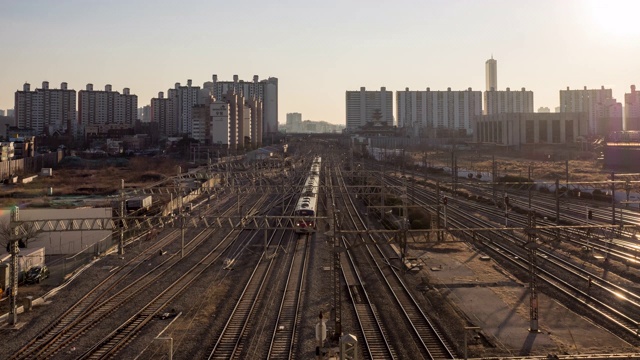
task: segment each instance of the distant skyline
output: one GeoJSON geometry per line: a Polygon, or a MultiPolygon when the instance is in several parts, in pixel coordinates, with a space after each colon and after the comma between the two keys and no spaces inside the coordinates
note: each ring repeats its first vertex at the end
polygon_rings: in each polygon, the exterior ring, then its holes
{"type": "Polygon", "coordinates": [[[63,81],[78,92],[91,82],[97,90],[110,83],[117,92],[128,86],[137,96],[139,107],[149,104],[152,97],[190,79],[199,87],[215,73],[221,81],[230,81],[235,74],[247,82],[256,74],[262,79],[277,77],[279,84],[279,123],[286,123],[286,113],[300,112],[304,119],[345,124],[345,91],[361,89],[378,90],[382,87],[394,92],[405,89],[422,90],[429,86],[432,90],[485,90],[485,62],[493,56],[497,63],[498,90],[525,88],[534,92],[534,108],[547,107],[553,111],[559,106],[559,90],[606,87],[613,89],[613,96],[621,103],[632,84],[640,86],[640,45],[640,28],[636,21],[640,0],[554,0],[517,1],[507,0],[402,0],[395,2],[376,0],[345,0],[264,2],[251,0],[230,2],[190,1],[58,0],[0,0],[0,45],[2,60],[0,68],[0,109],[13,109],[14,95],[26,81],[38,89],[45,80],[58,89],[63,81]]]}

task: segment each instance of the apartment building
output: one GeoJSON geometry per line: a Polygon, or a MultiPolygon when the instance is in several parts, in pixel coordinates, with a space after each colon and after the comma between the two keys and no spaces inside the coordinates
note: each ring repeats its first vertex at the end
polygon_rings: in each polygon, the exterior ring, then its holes
{"type": "Polygon", "coordinates": [[[625,120],[625,130],[640,130],[640,92],[636,91],[636,86],[631,84],[631,93],[625,93],[625,104],[624,108],[625,120]]]}
{"type": "Polygon", "coordinates": [[[163,92],[159,92],[157,98],[152,98],[150,105],[150,122],[158,124],[158,130],[160,135],[165,136],[177,136],[179,135],[177,119],[174,108],[174,102],[173,98],[165,98],[163,92]]]}
{"type": "Polygon", "coordinates": [[[475,116],[482,114],[482,91],[474,91],[470,88],[463,91],[452,91],[450,87],[445,91],[431,91],[429,87],[424,91],[411,91],[407,87],[404,91],[396,91],[396,105],[398,127],[407,129],[408,133],[418,136],[426,129],[437,129],[464,130],[467,134],[471,134],[473,130],[472,122],[475,116]]]}
{"type": "Polygon", "coordinates": [[[346,127],[347,131],[355,131],[369,124],[392,127],[393,125],[393,95],[391,91],[387,91],[385,87],[381,87],[380,91],[368,91],[362,86],[359,91],[346,91],[346,127]]]}
{"type": "Polygon", "coordinates": [[[78,91],[78,124],[82,129],[88,126],[119,125],[133,127],[137,119],[137,114],[138,101],[137,96],[130,93],[130,88],[124,88],[122,94],[113,90],[110,84],[105,85],[104,90],[95,90],[92,84],[87,84],[85,90],[78,91]]]}
{"type": "Polygon", "coordinates": [[[528,91],[524,87],[519,91],[511,91],[509,87],[505,91],[494,90],[484,91],[484,114],[489,115],[505,113],[534,113],[534,96],[532,91],[528,91]]]}
{"type": "Polygon", "coordinates": [[[254,75],[252,81],[248,81],[240,80],[238,75],[233,75],[233,81],[222,81],[218,80],[218,76],[214,74],[211,82],[206,82],[203,86],[204,89],[209,89],[213,96],[218,99],[232,90],[237,94],[242,95],[246,101],[254,99],[260,102],[261,106],[262,120],[260,136],[274,134],[278,132],[278,79],[274,77],[270,77],[266,79],[260,80],[258,75],[254,75]]]}
{"type": "Polygon", "coordinates": [[[76,134],[77,129],[76,91],[67,88],[67,82],[61,83],[60,89],[50,89],[48,80],[42,83],[42,88],[31,91],[30,84],[24,83],[22,91],[16,91],[15,98],[14,114],[16,119],[16,125],[20,128],[32,128],[37,135],[50,135],[56,132],[76,134]]]}
{"type": "Polygon", "coordinates": [[[560,112],[586,112],[589,120],[589,135],[605,136],[612,131],[618,131],[622,130],[622,104],[618,103],[612,96],[612,90],[604,88],[602,85],[600,89],[589,89],[585,86],[582,90],[571,90],[568,86],[566,90],[560,90],[560,112]]]}

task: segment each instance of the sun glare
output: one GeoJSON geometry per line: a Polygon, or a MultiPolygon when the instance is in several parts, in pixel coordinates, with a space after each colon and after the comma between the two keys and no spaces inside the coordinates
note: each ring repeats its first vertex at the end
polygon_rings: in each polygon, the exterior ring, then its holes
{"type": "Polygon", "coordinates": [[[637,20],[640,13],[640,1],[636,0],[593,0],[591,3],[592,13],[595,23],[599,26],[600,30],[610,35],[618,37],[632,37],[640,35],[640,24],[637,20]]]}

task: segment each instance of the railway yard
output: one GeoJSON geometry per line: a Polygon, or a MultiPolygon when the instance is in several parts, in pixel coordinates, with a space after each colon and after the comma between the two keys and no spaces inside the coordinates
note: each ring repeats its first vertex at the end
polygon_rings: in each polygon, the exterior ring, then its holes
{"type": "MultiPolygon", "coordinates": [[[[403,161],[355,158],[350,150],[337,143],[313,141],[290,147],[288,159],[252,165],[238,159],[204,167],[200,175],[193,171],[189,176],[220,179],[216,186],[200,188],[188,195],[189,206],[125,220],[140,227],[134,238],[114,231],[114,250],[101,254],[58,286],[50,279],[19,293],[19,301],[27,295],[38,297],[31,310],[20,310],[17,324],[8,324],[5,318],[0,329],[3,345],[0,359],[305,359],[338,358],[355,352],[360,359],[453,359],[457,358],[580,359],[640,359],[640,318],[639,205],[628,200],[640,183],[634,174],[618,175],[615,181],[570,179],[535,183],[523,178],[464,176],[426,166],[410,166],[403,161]],[[609,194],[592,189],[611,189],[609,194]]],[[[155,185],[179,196],[184,191],[175,180],[155,185]]]]}

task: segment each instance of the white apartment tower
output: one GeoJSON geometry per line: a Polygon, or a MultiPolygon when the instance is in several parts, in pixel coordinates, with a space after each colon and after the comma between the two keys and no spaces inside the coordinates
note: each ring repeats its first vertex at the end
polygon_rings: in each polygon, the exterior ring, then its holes
{"type": "Polygon", "coordinates": [[[522,87],[521,91],[511,91],[509,87],[504,91],[485,91],[484,96],[484,115],[491,115],[503,113],[530,113],[534,112],[534,99],[533,92],[522,87]]]}
{"type": "Polygon", "coordinates": [[[193,109],[194,105],[202,104],[200,96],[201,96],[200,86],[192,86],[192,80],[189,79],[186,86],[181,86],[180,83],[176,83],[173,89],[169,90],[168,97],[172,99],[174,103],[174,108],[179,134],[187,134],[191,135],[193,124],[193,109]]]}
{"type": "Polygon", "coordinates": [[[640,92],[636,91],[635,85],[631,85],[631,93],[625,93],[625,105],[624,109],[625,117],[625,130],[633,130],[637,131],[640,130],[640,92]]]}
{"type": "Polygon", "coordinates": [[[219,81],[215,73],[212,77],[212,82],[205,83],[204,88],[210,90],[212,95],[217,99],[228,93],[229,90],[233,90],[237,94],[242,95],[246,100],[256,98],[262,105],[262,120],[260,136],[265,135],[273,134],[278,132],[278,79],[273,77],[260,81],[258,75],[254,75],[252,81],[248,82],[239,79],[238,75],[233,75],[233,81],[219,81]]]}
{"type": "Polygon", "coordinates": [[[424,91],[411,91],[407,88],[403,91],[396,91],[398,127],[406,128],[417,136],[421,129],[436,129],[465,130],[467,134],[471,134],[473,129],[472,119],[476,116],[482,114],[482,92],[470,89],[462,91],[451,91],[451,87],[446,91],[431,91],[429,87],[424,91]]]}
{"type": "Polygon", "coordinates": [[[485,63],[486,86],[486,91],[498,90],[497,81],[497,61],[493,59],[493,56],[488,60],[485,63]]]}
{"type": "Polygon", "coordinates": [[[216,100],[210,104],[210,114],[212,119],[210,131],[211,133],[211,141],[213,145],[226,146],[230,145],[230,124],[232,120],[231,117],[230,105],[226,100],[220,99],[221,100],[216,100]]]}
{"type": "Polygon", "coordinates": [[[48,81],[44,81],[41,88],[34,91],[30,91],[30,84],[25,83],[22,91],[16,91],[15,96],[15,100],[14,113],[16,121],[16,125],[20,128],[29,128],[34,129],[36,134],[52,134],[55,132],[70,133],[75,134],[76,130],[76,90],[68,90],[66,82],[61,83],[61,89],[50,89],[48,81]]]}
{"type": "Polygon", "coordinates": [[[367,123],[379,122],[388,126],[393,126],[393,112],[392,108],[393,104],[392,91],[387,91],[385,87],[381,87],[380,91],[366,91],[365,87],[361,87],[359,91],[346,91],[346,130],[351,131],[364,127],[367,123]]]}
{"type": "Polygon", "coordinates": [[[622,130],[622,104],[618,103],[612,96],[612,90],[604,88],[602,85],[600,89],[589,89],[585,86],[582,90],[570,90],[569,86],[566,90],[560,90],[560,112],[585,112],[588,114],[589,134],[603,136],[608,134],[609,132],[622,130]]]}

